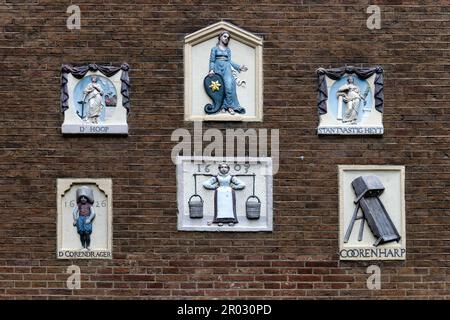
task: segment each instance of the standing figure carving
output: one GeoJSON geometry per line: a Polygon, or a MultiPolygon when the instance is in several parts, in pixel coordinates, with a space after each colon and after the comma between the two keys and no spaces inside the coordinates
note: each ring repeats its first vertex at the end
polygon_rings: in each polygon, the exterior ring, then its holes
{"type": "Polygon", "coordinates": [[[103,91],[100,84],[97,81],[97,77],[93,76],[90,82],[86,87],[83,92],[85,95],[83,101],[87,101],[88,107],[87,120],[94,124],[97,124],[103,108],[102,98],[103,94],[103,91]]]}
{"type": "Polygon", "coordinates": [[[239,80],[236,75],[237,72],[246,71],[249,69],[244,65],[240,65],[232,61],[230,48],[228,46],[231,37],[229,31],[224,31],[219,34],[217,45],[211,49],[209,65],[209,76],[216,74],[220,75],[223,79],[225,92],[223,102],[220,108],[221,112],[228,112],[231,114],[239,113],[244,114],[246,109],[240,106],[237,95],[237,86],[245,83],[245,81],[239,80]]]}
{"type": "Polygon", "coordinates": [[[361,101],[365,102],[365,98],[362,94],[358,86],[354,84],[354,80],[352,76],[349,76],[347,80],[347,84],[340,87],[337,92],[337,98],[342,97],[342,98],[346,105],[344,116],[342,121],[345,123],[349,122],[351,124],[356,124],[358,116],[359,109],[361,101]]]}
{"type": "Polygon", "coordinates": [[[79,234],[82,247],[81,250],[90,250],[91,237],[92,229],[92,223],[95,217],[95,214],[93,206],[94,200],[93,194],[93,190],[86,186],[82,186],[76,190],[76,205],[73,211],[73,224],[77,229],[78,234],[79,234]]]}
{"type": "Polygon", "coordinates": [[[236,223],[238,223],[236,211],[236,199],[235,190],[241,190],[245,188],[245,184],[244,182],[229,174],[230,169],[229,165],[225,163],[221,163],[218,168],[219,170],[219,174],[212,177],[203,183],[203,187],[210,190],[215,190],[214,201],[214,216],[213,223],[218,223],[220,227],[223,223],[227,223],[232,226],[236,223]]]}

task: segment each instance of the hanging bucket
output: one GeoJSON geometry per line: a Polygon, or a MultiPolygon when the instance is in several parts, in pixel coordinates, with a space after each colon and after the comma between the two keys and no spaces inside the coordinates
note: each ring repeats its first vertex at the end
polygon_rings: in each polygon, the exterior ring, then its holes
{"type": "Polygon", "coordinates": [[[189,210],[190,218],[195,219],[203,218],[203,200],[200,195],[195,194],[190,197],[188,202],[189,206],[189,210]],[[200,199],[198,200],[196,200],[192,198],[197,197],[200,199]]]}
{"type": "Polygon", "coordinates": [[[253,220],[260,219],[261,202],[259,198],[257,196],[253,195],[247,198],[246,205],[246,215],[247,219],[253,220]],[[257,202],[249,200],[253,198],[257,200],[257,202]]]}

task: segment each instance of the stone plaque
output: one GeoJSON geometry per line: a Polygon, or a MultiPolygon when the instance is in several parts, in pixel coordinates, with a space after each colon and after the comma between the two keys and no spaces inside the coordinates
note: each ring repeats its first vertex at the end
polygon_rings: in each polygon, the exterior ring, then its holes
{"type": "Polygon", "coordinates": [[[366,68],[346,67],[335,69],[326,69],[320,68],[317,70],[318,80],[318,102],[319,124],[317,130],[319,135],[382,135],[384,131],[382,119],[384,103],[383,88],[383,69],[379,66],[372,68],[366,68]]]}
{"type": "Polygon", "coordinates": [[[57,179],[57,210],[58,214],[57,229],[57,259],[112,259],[112,183],[111,179],[57,179]]]}
{"type": "Polygon", "coordinates": [[[130,84],[128,74],[129,67],[126,63],[119,67],[97,65],[93,64],[89,65],[75,67],[68,65],[63,65],[61,73],[61,106],[64,117],[64,121],[62,125],[62,134],[128,134],[128,129],[127,118],[130,106],[129,93],[130,84]]]}
{"type": "Polygon", "coordinates": [[[340,230],[339,234],[340,244],[340,260],[406,260],[405,209],[405,186],[404,177],[405,170],[403,166],[378,166],[340,165],[339,170],[339,202],[340,230]]]}
{"type": "Polygon", "coordinates": [[[263,103],[262,38],[226,22],[221,21],[185,37],[184,57],[185,73],[185,121],[262,121],[263,113],[263,103]]]}
{"type": "Polygon", "coordinates": [[[272,159],[267,157],[253,158],[190,157],[177,157],[177,168],[178,230],[193,231],[272,231],[272,159]]]}

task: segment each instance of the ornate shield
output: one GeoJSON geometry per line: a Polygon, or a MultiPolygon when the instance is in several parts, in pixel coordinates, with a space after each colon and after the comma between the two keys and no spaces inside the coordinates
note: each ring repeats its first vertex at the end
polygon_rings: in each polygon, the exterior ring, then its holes
{"type": "Polygon", "coordinates": [[[209,114],[213,114],[218,112],[221,108],[225,95],[225,88],[223,78],[217,74],[212,75],[207,75],[204,79],[204,88],[206,92],[213,102],[213,104],[206,104],[204,108],[205,113],[209,114]]]}

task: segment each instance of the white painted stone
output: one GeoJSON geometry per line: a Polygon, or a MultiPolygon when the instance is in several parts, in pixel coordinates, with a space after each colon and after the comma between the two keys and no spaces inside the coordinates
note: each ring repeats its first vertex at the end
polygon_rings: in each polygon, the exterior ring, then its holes
{"type": "MultiPolygon", "coordinates": [[[[67,85],[69,94],[68,103],[69,108],[64,113],[64,121],[62,125],[62,134],[128,134],[127,111],[122,105],[121,83],[120,79],[123,71],[119,70],[115,75],[107,78],[113,84],[117,94],[117,103],[115,107],[105,107],[105,119],[97,124],[93,124],[82,120],[76,113],[76,107],[74,104],[74,98],[73,98],[75,87],[82,79],[77,79],[68,72],[68,81],[67,85]]],[[[84,77],[95,75],[99,77],[106,78],[100,71],[89,71],[84,77]]]]}
{"type": "Polygon", "coordinates": [[[98,124],[98,125],[86,123],[82,125],[76,124],[63,124],[62,129],[63,133],[72,134],[128,134],[128,125],[119,124],[115,125],[104,125],[98,124]]]}
{"type": "MultiPolygon", "coordinates": [[[[381,135],[384,133],[384,129],[382,120],[383,114],[375,109],[375,97],[374,99],[375,86],[374,81],[377,74],[373,74],[372,76],[365,80],[370,90],[369,94],[371,95],[371,104],[364,106],[362,102],[358,112],[362,115],[359,121],[355,124],[342,123],[342,119],[338,119],[345,113],[343,110],[337,110],[336,115],[331,111],[330,102],[332,100],[339,105],[339,98],[331,93],[332,87],[337,80],[334,80],[325,75],[328,93],[328,100],[326,101],[328,113],[319,116],[319,124],[317,131],[319,135],[381,135]]],[[[345,107],[345,103],[341,102],[341,108],[345,107]]],[[[350,74],[346,74],[341,78],[346,78],[350,74]]],[[[352,75],[356,78],[358,76],[352,75]]]]}
{"type": "Polygon", "coordinates": [[[112,179],[74,179],[66,178],[57,180],[57,259],[112,259],[112,179]],[[94,208],[96,216],[92,223],[93,231],[91,235],[91,251],[81,250],[81,244],[77,229],[73,224],[73,218],[72,214],[76,201],[76,189],[82,186],[88,186],[94,191],[94,208]]]}
{"type": "Polygon", "coordinates": [[[273,231],[273,225],[272,182],[272,159],[267,157],[253,158],[232,158],[210,157],[180,157],[177,158],[177,189],[178,211],[178,230],[189,231],[223,231],[232,232],[245,231],[249,232],[254,231],[273,231]],[[197,176],[197,192],[204,200],[203,219],[192,219],[189,215],[189,208],[188,201],[195,191],[193,173],[205,173],[218,174],[218,164],[225,162],[230,165],[230,175],[256,173],[255,182],[255,194],[261,201],[261,214],[259,220],[249,220],[246,216],[246,207],[245,203],[247,199],[252,193],[252,176],[238,176],[237,178],[244,182],[246,186],[243,190],[236,190],[236,210],[238,223],[231,226],[227,224],[220,226],[216,223],[212,223],[214,215],[214,191],[205,189],[202,185],[204,181],[208,180],[211,177],[203,176],[197,176]],[[247,170],[245,160],[249,161],[247,170]]]}
{"type": "MultiPolygon", "coordinates": [[[[406,255],[405,202],[405,166],[371,165],[339,165],[339,215],[340,225],[339,234],[340,260],[406,260],[406,255]],[[354,203],[356,196],[351,184],[353,180],[361,176],[366,176],[368,175],[376,175],[384,186],[385,190],[379,197],[397,230],[400,234],[401,238],[399,242],[391,242],[374,246],[376,240],[366,221],[364,227],[364,232],[362,241],[358,241],[358,236],[361,220],[356,220],[350,237],[348,242],[344,244],[344,237],[351,220],[356,205],[354,203]]],[[[360,209],[358,216],[362,215],[360,209]]]]}

